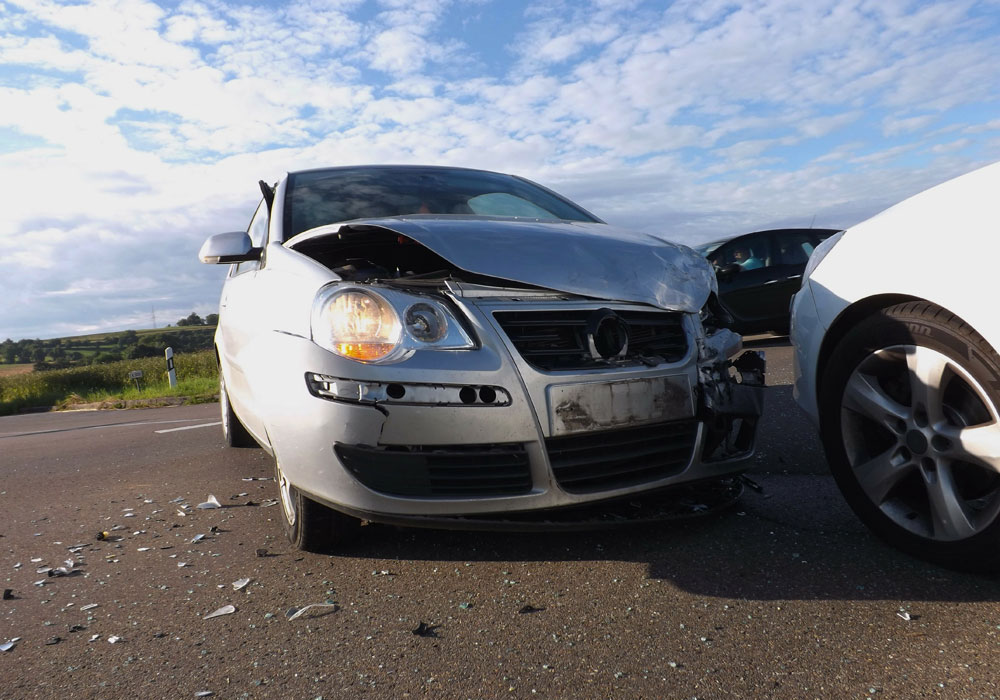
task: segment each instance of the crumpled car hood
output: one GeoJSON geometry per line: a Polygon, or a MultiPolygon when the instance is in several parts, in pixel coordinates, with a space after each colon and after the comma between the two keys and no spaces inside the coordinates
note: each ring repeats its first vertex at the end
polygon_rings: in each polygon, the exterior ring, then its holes
{"type": "Polygon", "coordinates": [[[293,250],[297,244],[366,227],[379,227],[405,236],[423,245],[456,266],[469,272],[573,294],[611,300],[646,303],[660,308],[694,313],[700,310],[717,286],[714,271],[704,257],[687,247],[668,242],[652,235],[596,223],[476,217],[409,216],[360,220],[311,229],[285,243],[293,250]]]}

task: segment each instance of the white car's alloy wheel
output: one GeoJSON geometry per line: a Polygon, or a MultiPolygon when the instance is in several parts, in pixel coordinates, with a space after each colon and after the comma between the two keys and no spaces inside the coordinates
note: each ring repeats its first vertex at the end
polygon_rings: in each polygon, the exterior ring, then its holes
{"type": "Polygon", "coordinates": [[[296,524],[297,514],[296,508],[290,484],[280,467],[280,464],[276,462],[276,480],[279,491],[279,497],[286,523],[293,528],[296,524]]]}
{"type": "Polygon", "coordinates": [[[896,525],[922,538],[951,542],[974,536],[993,523],[1000,511],[1000,417],[985,390],[961,365],[937,350],[916,345],[896,345],[873,352],[854,369],[843,391],[841,424],[845,451],[858,484],[871,501],[896,525]]]}
{"type": "Polygon", "coordinates": [[[819,398],[821,435],[831,470],[849,505],[872,530],[893,545],[912,554],[946,566],[970,570],[1000,570],[1000,355],[965,322],[939,307],[923,302],[907,302],[882,310],[852,326],[834,348],[824,366],[819,398]]]}

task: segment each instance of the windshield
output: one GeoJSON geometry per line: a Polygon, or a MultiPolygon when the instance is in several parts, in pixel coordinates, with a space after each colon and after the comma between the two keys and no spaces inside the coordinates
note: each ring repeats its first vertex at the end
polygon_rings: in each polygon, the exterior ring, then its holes
{"type": "Polygon", "coordinates": [[[725,239],[692,246],[695,251],[704,256],[708,256],[729,239],[725,239]]]}
{"type": "Polygon", "coordinates": [[[522,179],[507,175],[466,169],[404,166],[382,167],[377,166],[309,171],[290,174],[285,203],[285,238],[322,225],[364,218],[377,218],[417,214],[515,217],[592,222],[598,221],[571,202],[546,189],[522,179]]]}

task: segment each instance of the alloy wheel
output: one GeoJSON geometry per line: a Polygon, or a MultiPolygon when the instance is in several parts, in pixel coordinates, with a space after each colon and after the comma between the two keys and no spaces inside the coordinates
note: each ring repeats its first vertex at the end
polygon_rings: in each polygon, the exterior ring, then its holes
{"type": "Polygon", "coordinates": [[[841,400],[842,440],[851,470],[864,494],[893,522],[917,536],[943,542],[962,540],[974,536],[992,524],[1000,511],[1000,415],[982,386],[955,360],[931,348],[917,345],[895,345],[871,353],[862,360],[848,378],[841,400]]]}

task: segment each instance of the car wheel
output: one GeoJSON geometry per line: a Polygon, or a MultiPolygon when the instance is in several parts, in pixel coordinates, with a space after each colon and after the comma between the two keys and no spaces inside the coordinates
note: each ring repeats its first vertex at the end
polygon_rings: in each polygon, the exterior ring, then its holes
{"type": "Polygon", "coordinates": [[[257,443],[236,415],[230,402],[222,371],[220,366],[219,371],[219,396],[222,428],[226,444],[231,447],[256,447],[257,443]]]}
{"type": "Polygon", "coordinates": [[[932,304],[911,302],[890,307],[856,325],[834,348],[821,381],[820,420],[823,443],[834,476],[847,501],[869,528],[893,545],[912,554],[951,568],[980,571],[1000,569],[1000,359],[994,349],[961,319],[932,304]]]}
{"type": "Polygon", "coordinates": [[[314,552],[327,552],[351,541],[355,537],[360,526],[359,520],[336,511],[316,502],[304,495],[290,483],[281,468],[280,463],[276,458],[275,463],[275,479],[278,489],[284,529],[289,542],[298,549],[314,552]]]}

